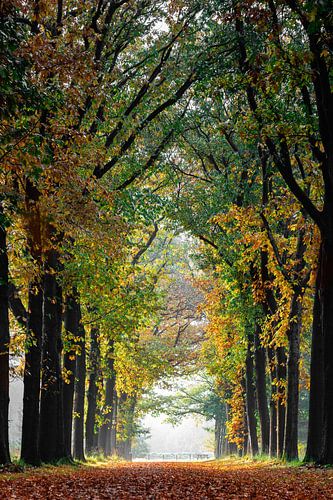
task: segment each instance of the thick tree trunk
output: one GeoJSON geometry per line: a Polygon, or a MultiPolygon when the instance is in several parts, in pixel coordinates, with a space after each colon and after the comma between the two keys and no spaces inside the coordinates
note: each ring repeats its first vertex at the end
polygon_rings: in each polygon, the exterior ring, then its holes
{"type": "Polygon", "coordinates": [[[76,347],[78,332],[79,313],[78,310],[78,299],[76,290],[73,290],[71,294],[66,297],[64,316],[64,325],[68,345],[64,354],[63,360],[63,364],[65,372],[65,379],[63,386],[63,402],[64,424],[64,443],[66,456],[70,459],[72,456],[72,433],[73,413],[74,391],[74,387],[76,371],[76,347]]]}
{"type": "Polygon", "coordinates": [[[306,454],[304,460],[307,462],[319,462],[322,446],[323,414],[324,388],[323,355],[323,338],[321,324],[321,309],[319,293],[321,267],[319,262],[317,274],[315,295],[313,309],[313,320],[312,339],[311,356],[310,379],[309,419],[308,424],[308,433],[306,454]]]}
{"type": "Polygon", "coordinates": [[[53,249],[49,249],[45,257],[45,264],[43,294],[43,343],[42,366],[42,384],[40,414],[41,415],[40,428],[40,454],[43,462],[53,462],[65,457],[64,443],[63,424],[62,385],[61,366],[60,358],[61,350],[61,333],[60,329],[61,321],[61,291],[58,285],[56,277],[58,269],[58,257],[57,252],[53,249]]]}
{"type": "Polygon", "coordinates": [[[97,391],[98,393],[97,385],[99,373],[99,361],[100,353],[98,335],[99,337],[99,329],[96,327],[92,327],[90,333],[90,342],[89,365],[89,381],[87,399],[87,414],[85,427],[86,441],[86,453],[90,454],[95,450],[96,437],[95,426],[97,407],[97,391]]]}
{"type": "Polygon", "coordinates": [[[252,457],[253,456],[257,455],[259,451],[258,445],[257,430],[257,425],[255,413],[255,404],[256,400],[255,391],[254,379],[253,366],[253,357],[252,350],[253,342],[249,339],[248,341],[246,363],[246,403],[247,423],[249,439],[251,450],[252,457]]]}
{"type": "Polygon", "coordinates": [[[324,347],[324,371],[324,399],[323,403],[322,452],[320,458],[320,464],[333,464],[333,242],[323,237],[321,248],[321,253],[320,290],[321,312],[321,323],[323,335],[324,347]]]}
{"type": "Polygon", "coordinates": [[[284,448],[284,455],[287,460],[298,460],[298,418],[299,396],[299,371],[300,349],[300,335],[302,316],[302,305],[300,299],[302,295],[302,290],[300,289],[294,292],[292,299],[290,314],[290,324],[288,334],[289,348],[287,370],[287,394],[286,417],[285,439],[284,448]]]}
{"type": "Polygon", "coordinates": [[[261,438],[261,451],[264,455],[269,453],[269,414],[266,390],[266,353],[265,348],[261,346],[259,333],[261,328],[256,324],[254,342],[255,346],[255,361],[256,383],[257,402],[260,422],[261,438]]]}
{"type": "Polygon", "coordinates": [[[74,410],[75,414],[74,425],[74,445],[73,452],[74,458],[81,461],[85,461],[84,450],[84,418],[85,396],[86,365],[85,336],[85,330],[83,325],[81,312],[79,307],[79,316],[78,339],[79,337],[78,345],[79,351],[76,358],[76,370],[75,393],[74,410]]]}
{"type": "Polygon", "coordinates": [[[28,344],[25,357],[24,380],[23,410],[21,456],[22,460],[29,464],[36,465],[40,465],[39,442],[39,427],[40,417],[39,413],[40,397],[41,348],[42,340],[42,316],[43,294],[40,282],[33,282],[29,284],[28,310],[27,317],[27,338],[28,344]]]}
{"type": "Polygon", "coordinates": [[[9,308],[8,297],[8,263],[6,233],[6,221],[3,213],[1,201],[0,203],[0,464],[6,464],[10,462],[8,427],[9,395],[9,344],[10,340],[8,306],[9,308]]]}
{"type": "Polygon", "coordinates": [[[62,337],[62,331],[63,309],[62,293],[62,289],[57,282],[57,321],[58,343],[58,358],[60,369],[59,387],[60,387],[59,397],[58,414],[58,428],[57,432],[58,436],[58,445],[57,454],[60,459],[68,459],[65,452],[64,437],[64,424],[63,401],[63,388],[62,365],[62,354],[63,350],[62,337]]]}
{"type": "MultiPolygon", "coordinates": [[[[23,413],[22,428],[21,458],[27,463],[37,466],[40,462],[39,444],[40,422],[40,391],[42,335],[43,293],[41,280],[41,276],[38,276],[29,283],[28,298],[27,321],[26,327],[27,335],[24,375],[23,413]]],[[[41,259],[42,248],[41,237],[41,224],[39,206],[39,192],[29,179],[26,179],[26,201],[27,237],[27,248],[41,275],[42,264],[41,259]]]]}

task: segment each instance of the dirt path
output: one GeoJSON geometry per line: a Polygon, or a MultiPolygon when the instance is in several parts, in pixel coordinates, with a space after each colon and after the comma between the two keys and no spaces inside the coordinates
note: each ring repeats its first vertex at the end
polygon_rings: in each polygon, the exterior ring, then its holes
{"type": "Polygon", "coordinates": [[[67,468],[53,469],[8,476],[4,475],[0,476],[0,499],[41,499],[45,500],[62,499],[78,500],[83,499],[97,500],[102,499],[127,500],[134,499],[138,500],[189,499],[193,500],[216,499],[301,499],[333,499],[333,471],[301,468],[287,468],[254,464],[217,463],[150,463],[114,464],[103,467],[85,467],[75,470],[67,468]]]}

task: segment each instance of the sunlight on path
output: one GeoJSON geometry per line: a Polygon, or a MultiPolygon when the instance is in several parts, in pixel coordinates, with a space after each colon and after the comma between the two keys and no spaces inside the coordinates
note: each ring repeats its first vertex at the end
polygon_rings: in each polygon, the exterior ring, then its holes
{"type": "Polygon", "coordinates": [[[45,500],[62,499],[73,499],[155,500],[172,499],[176,500],[189,499],[195,500],[214,499],[290,499],[297,500],[333,498],[333,471],[303,468],[288,468],[261,464],[229,462],[207,462],[203,463],[124,463],[112,464],[102,467],[83,467],[77,470],[70,468],[54,469],[50,472],[43,470],[33,473],[26,473],[15,476],[0,476],[0,499],[41,499],[45,500]]]}

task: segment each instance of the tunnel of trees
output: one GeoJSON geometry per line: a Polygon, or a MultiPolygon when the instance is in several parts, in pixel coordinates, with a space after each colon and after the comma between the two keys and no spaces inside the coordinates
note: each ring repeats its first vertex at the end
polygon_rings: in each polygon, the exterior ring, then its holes
{"type": "Polygon", "coordinates": [[[267,454],[293,461],[299,457],[299,417],[305,413],[307,436],[305,461],[333,464],[333,18],[331,0],[202,1],[192,0],[9,0],[0,3],[0,99],[1,141],[0,164],[0,464],[11,463],[8,434],[9,384],[14,373],[24,382],[21,457],[28,464],[52,463],[62,460],[82,459],[96,452],[130,458],[132,438],[138,433],[150,389],[161,380],[201,375],[203,382],[178,398],[154,403],[173,416],[193,412],[215,422],[215,454],[267,454]]]}

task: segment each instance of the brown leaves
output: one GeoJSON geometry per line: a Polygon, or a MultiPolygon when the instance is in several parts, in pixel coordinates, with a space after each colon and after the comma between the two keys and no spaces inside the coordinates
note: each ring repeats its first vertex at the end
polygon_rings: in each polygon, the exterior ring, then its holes
{"type": "Polygon", "coordinates": [[[101,499],[134,500],[198,499],[202,500],[209,499],[291,499],[296,500],[333,498],[332,480],[333,472],[324,470],[300,468],[288,468],[263,464],[228,461],[208,463],[120,463],[98,468],[83,467],[73,472],[72,468],[55,469],[54,474],[44,470],[33,474],[25,474],[18,477],[0,477],[0,499],[6,499],[75,499],[101,499]]]}

